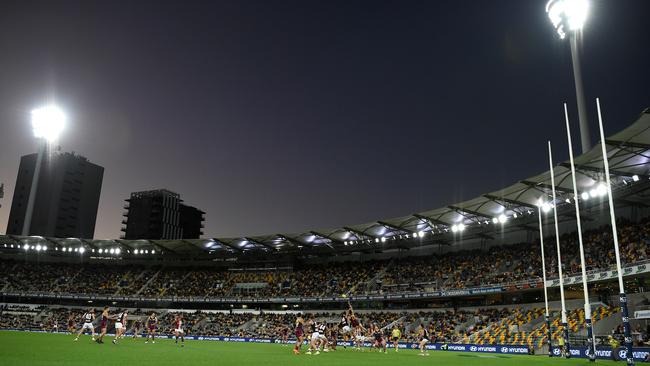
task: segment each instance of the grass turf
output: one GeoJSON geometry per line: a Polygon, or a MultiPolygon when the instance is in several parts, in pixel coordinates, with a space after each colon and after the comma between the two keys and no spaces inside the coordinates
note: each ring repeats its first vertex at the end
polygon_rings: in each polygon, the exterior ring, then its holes
{"type": "MultiPolygon", "coordinates": [[[[495,365],[529,366],[580,365],[588,365],[589,361],[585,359],[574,359],[568,360],[543,356],[485,354],[432,351],[428,357],[419,356],[417,351],[409,350],[391,351],[387,354],[375,352],[358,352],[340,347],[336,352],[322,353],[316,356],[302,354],[298,356],[291,354],[292,347],[273,344],[235,343],[212,341],[186,341],[183,349],[171,340],[162,339],[153,344],[144,344],[144,340],[127,338],[122,340],[116,346],[111,343],[112,337],[106,337],[103,346],[92,342],[90,336],[84,335],[75,343],[72,335],[0,331],[0,365],[6,366],[21,365],[64,365],[68,366],[109,365],[159,366],[174,365],[207,365],[268,366],[275,365],[286,366],[299,365],[376,366],[427,365],[461,366],[470,365],[490,366],[495,365]]],[[[613,364],[613,362],[598,360],[598,364],[613,364]]]]}

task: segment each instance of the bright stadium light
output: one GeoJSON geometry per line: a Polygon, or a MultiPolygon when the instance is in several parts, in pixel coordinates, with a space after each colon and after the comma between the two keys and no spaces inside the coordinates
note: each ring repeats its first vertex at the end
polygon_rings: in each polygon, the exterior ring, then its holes
{"type": "Polygon", "coordinates": [[[590,197],[590,196],[588,192],[584,192],[581,194],[581,198],[584,200],[588,200],[590,197]]]}
{"type": "Polygon", "coordinates": [[[115,250],[115,254],[118,255],[121,253],[121,249],[120,248],[116,248],[115,250]]]}
{"type": "Polygon", "coordinates": [[[420,238],[424,237],[426,233],[425,231],[419,231],[419,233],[418,233],[420,238]]]}
{"type": "Polygon", "coordinates": [[[79,253],[83,254],[85,252],[85,248],[84,247],[80,247],[79,249],[79,253]]]}
{"type": "Polygon", "coordinates": [[[507,222],[507,216],[505,214],[501,214],[498,218],[499,223],[504,224],[507,222]]]}
{"type": "Polygon", "coordinates": [[[152,249],[151,252],[152,255],[157,253],[156,252],[156,251],[152,249]]]}
{"type": "Polygon", "coordinates": [[[550,0],[547,4],[546,11],[550,21],[561,39],[564,39],[569,31],[578,31],[582,29],[586,21],[589,11],[589,2],[586,0],[550,0]]]}
{"type": "Polygon", "coordinates": [[[592,198],[594,198],[598,196],[599,194],[598,195],[598,190],[596,188],[592,188],[589,192],[589,196],[592,198]]]}
{"type": "Polygon", "coordinates": [[[382,243],[385,243],[387,239],[385,238],[387,237],[382,237],[381,240],[382,243]]]}
{"type": "Polygon", "coordinates": [[[115,253],[115,249],[113,248],[112,247],[109,251],[110,254],[114,254],[115,253]]]}
{"type": "Polygon", "coordinates": [[[498,219],[497,217],[493,217],[492,220],[493,223],[496,224],[500,221],[498,219]]]}
{"type": "Polygon", "coordinates": [[[638,175],[634,175],[633,174],[632,179],[634,182],[638,182],[639,181],[639,177],[638,175]]]}
{"type": "Polygon", "coordinates": [[[37,251],[40,251],[41,249],[41,245],[37,245],[36,248],[37,251]]]}
{"type": "Polygon", "coordinates": [[[463,232],[464,231],[466,227],[463,223],[459,223],[457,227],[459,232],[463,232]]]}
{"type": "Polygon", "coordinates": [[[41,167],[47,146],[58,138],[65,125],[66,118],[61,109],[54,105],[48,105],[43,107],[36,109],[31,112],[31,123],[34,136],[39,139],[43,139],[38,151],[34,172],[32,176],[32,184],[29,192],[23,225],[21,232],[22,236],[30,236],[31,224],[38,185],[41,167]]]}
{"type": "Polygon", "coordinates": [[[103,249],[100,248],[98,251],[99,254],[102,254],[103,253],[103,249]]]}
{"type": "Polygon", "coordinates": [[[28,250],[29,249],[29,245],[27,244],[26,243],[23,247],[24,250],[28,250]]]}
{"type": "Polygon", "coordinates": [[[54,105],[49,105],[33,110],[31,113],[31,119],[34,136],[38,138],[42,138],[49,142],[57,140],[60,134],[65,127],[66,117],[62,110],[58,107],[54,105]]]}
{"type": "Polygon", "coordinates": [[[455,223],[453,226],[452,224],[451,231],[454,233],[458,231],[458,227],[455,223]]]}
{"type": "Polygon", "coordinates": [[[578,113],[580,130],[580,137],[583,154],[591,149],[591,139],[589,128],[582,76],[580,58],[580,46],[583,27],[587,19],[590,5],[588,0],[549,0],[546,6],[546,13],[560,39],[564,39],[569,35],[570,47],[578,113]]]}
{"type": "Polygon", "coordinates": [[[48,247],[47,246],[43,246],[42,249],[43,251],[47,251],[48,249],[48,247]]]}

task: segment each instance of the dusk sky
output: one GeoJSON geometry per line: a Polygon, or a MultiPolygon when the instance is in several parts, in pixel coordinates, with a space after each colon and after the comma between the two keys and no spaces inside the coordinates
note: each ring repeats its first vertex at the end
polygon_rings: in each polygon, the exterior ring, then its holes
{"type": "MultiPolygon", "coordinates": [[[[65,151],[74,151],[105,168],[95,238],[119,238],[124,200],[132,191],[165,188],[178,192],[187,203],[206,211],[205,236],[234,236],[301,231],[362,223],[432,209],[493,191],[547,169],[546,140],[554,142],[557,160],[567,158],[562,102],[568,101],[574,124],[575,149],[580,150],[569,44],[557,38],[544,10],[546,1],[353,1],[45,1],[8,0],[0,3],[0,182],[5,183],[5,197],[0,202],[0,233],[6,228],[20,156],[37,151],[28,112],[54,98],[70,117],[59,143],[65,151]]],[[[594,0],[584,32],[582,51],[584,80],[594,143],[597,130],[594,98],[601,97],[607,135],[630,125],[650,103],[650,0],[594,0]]]]}

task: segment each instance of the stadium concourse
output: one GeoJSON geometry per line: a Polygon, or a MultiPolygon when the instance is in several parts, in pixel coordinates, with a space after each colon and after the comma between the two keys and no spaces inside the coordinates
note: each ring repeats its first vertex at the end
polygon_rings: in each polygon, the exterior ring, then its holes
{"type": "MultiPolygon", "coordinates": [[[[558,263],[552,217],[545,210],[553,204],[558,212],[568,316],[569,340],[575,356],[583,357],[587,336],[573,203],[580,202],[590,298],[599,357],[619,357],[618,348],[622,335],[614,251],[600,151],[596,147],[575,159],[580,196],[574,198],[568,163],[559,163],[555,169],[557,200],[551,201],[551,178],[548,171],[471,200],[412,215],[334,229],[233,238],[210,238],[195,240],[91,240],[72,238],[0,236],[0,303],[0,329],[76,333],[83,326],[93,330],[105,325],[108,333],[124,328],[127,335],[146,336],[154,317],[158,337],[170,337],[182,330],[188,340],[206,340],[295,343],[295,328],[311,333],[323,333],[326,348],[339,345],[362,347],[397,338],[398,347],[470,352],[556,354],[557,348],[548,349],[548,326],[544,319],[544,284],[549,290],[551,315],[550,334],[553,345],[565,343],[560,318],[558,263]],[[547,282],[543,284],[537,212],[543,217],[545,258],[547,282]]],[[[616,208],[622,265],[633,328],[635,359],[645,359],[648,354],[650,302],[645,283],[650,273],[650,163],[650,111],[646,110],[632,125],[606,139],[612,177],[611,190],[616,208]]]]}

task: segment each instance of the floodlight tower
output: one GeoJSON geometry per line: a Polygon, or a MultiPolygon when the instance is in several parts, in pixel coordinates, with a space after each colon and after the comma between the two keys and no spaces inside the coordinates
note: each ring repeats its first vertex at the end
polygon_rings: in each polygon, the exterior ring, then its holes
{"type": "Polygon", "coordinates": [[[39,149],[26,209],[25,218],[22,230],[22,236],[29,236],[35,201],[35,197],[37,192],[40,173],[43,157],[51,143],[57,140],[65,125],[66,117],[62,110],[55,105],[49,105],[36,109],[31,112],[31,121],[34,135],[39,141],[39,149]]]}
{"type": "Polygon", "coordinates": [[[576,93],[580,130],[582,153],[586,153],[591,147],[591,142],[588,123],[586,106],[579,55],[578,44],[578,40],[582,33],[582,29],[587,18],[589,7],[589,0],[549,0],[546,6],[546,12],[560,39],[564,39],[569,36],[573,70],[576,93]]]}

